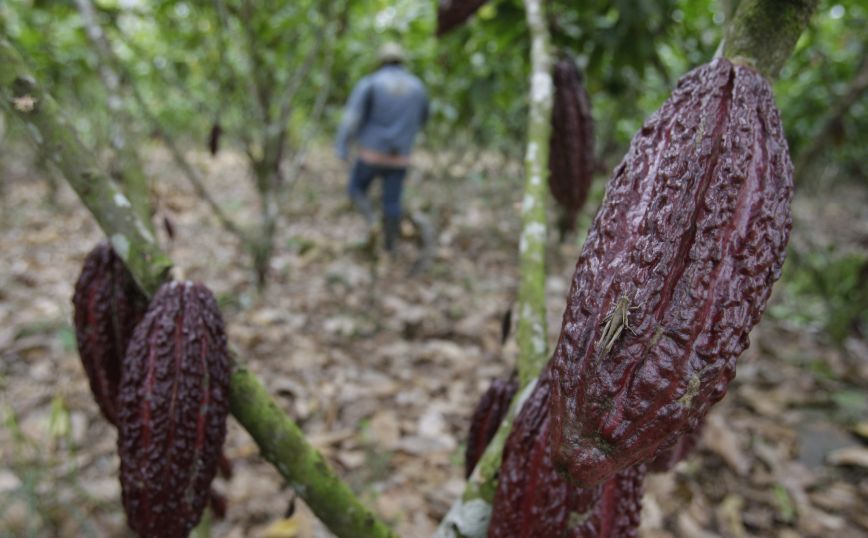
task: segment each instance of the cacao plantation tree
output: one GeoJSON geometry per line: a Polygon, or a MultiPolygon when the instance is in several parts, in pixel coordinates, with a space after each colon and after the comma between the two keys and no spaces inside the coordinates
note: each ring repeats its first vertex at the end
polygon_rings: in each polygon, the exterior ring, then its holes
{"type": "MultiPolygon", "coordinates": [[[[248,1],[122,4],[76,0],[75,4],[48,2],[0,7],[0,107],[64,177],[109,239],[91,252],[74,297],[78,348],[99,409],[119,430],[123,499],[130,527],[142,536],[185,535],[196,525],[206,504],[220,505],[210,485],[218,466],[229,411],[292,488],[336,536],[395,536],[389,526],[363,504],[270,396],[226,338],[217,302],[205,285],[171,280],[172,261],[154,236],[152,199],[139,142],[152,134],[168,148],[177,166],[220,223],[251,254],[258,286],[266,284],[282,199],[301,171],[310,140],[336,123],[349,86],[372,66],[361,59],[383,35],[406,42],[431,89],[434,115],[424,146],[460,161],[481,146],[524,159],[516,309],[518,356],[515,377],[494,381],[476,411],[468,445],[467,488],[442,521],[436,536],[634,536],[638,526],[645,473],[667,471],[695,447],[708,408],[723,397],[751,328],[758,322],[781,266],[789,234],[792,169],[771,82],[781,77],[781,88],[796,89],[791,63],[810,74],[809,44],[841,18],[823,13],[809,26],[816,0],[780,5],[758,0],[716,6],[709,2],[590,2],[583,10],[568,2],[494,0],[438,28],[434,2],[275,2],[267,9],[248,1]],[[547,338],[545,289],[550,141],[558,136],[552,72],[561,53],[583,71],[595,115],[613,118],[596,137],[595,163],[606,163],[633,138],[623,163],[614,170],[576,267],[559,340],[552,346],[547,338]],[[233,150],[243,152],[258,196],[257,223],[248,225],[211,191],[191,144],[212,154],[233,150]],[[170,385],[189,387],[177,409],[161,410],[170,385]],[[176,435],[187,450],[153,448],[176,435]],[[168,478],[155,485],[146,479],[157,474],[168,478]]],[[[801,130],[804,162],[817,161],[822,150],[807,131],[825,135],[860,124],[859,97],[865,92],[865,63],[848,50],[846,74],[830,110],[814,111],[818,126],[801,130]]]]}

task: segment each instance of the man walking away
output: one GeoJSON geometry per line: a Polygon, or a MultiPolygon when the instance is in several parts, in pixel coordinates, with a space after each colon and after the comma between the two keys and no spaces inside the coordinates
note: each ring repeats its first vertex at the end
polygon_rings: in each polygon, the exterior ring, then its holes
{"type": "Polygon", "coordinates": [[[374,179],[379,176],[383,179],[382,197],[385,247],[388,252],[393,253],[400,226],[402,189],[415,137],[428,118],[428,101],[424,85],[418,78],[404,68],[404,51],[396,43],[385,43],[378,52],[379,68],[358,82],[350,95],[336,139],[336,152],[343,161],[349,160],[348,144],[354,138],[358,144],[358,156],[351,171],[348,186],[348,194],[356,208],[363,214],[369,225],[373,223],[374,216],[367,192],[374,179]]]}

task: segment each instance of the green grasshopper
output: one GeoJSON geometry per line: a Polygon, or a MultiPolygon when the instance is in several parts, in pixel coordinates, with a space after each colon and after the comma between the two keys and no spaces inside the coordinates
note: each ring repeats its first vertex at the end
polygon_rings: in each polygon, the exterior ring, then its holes
{"type": "Polygon", "coordinates": [[[606,324],[599,339],[595,344],[598,350],[602,347],[602,356],[605,357],[611,350],[625,328],[632,334],[636,335],[629,323],[628,316],[630,310],[636,310],[640,306],[631,306],[631,300],[625,295],[621,295],[618,299],[614,309],[606,317],[601,324],[606,324]]]}

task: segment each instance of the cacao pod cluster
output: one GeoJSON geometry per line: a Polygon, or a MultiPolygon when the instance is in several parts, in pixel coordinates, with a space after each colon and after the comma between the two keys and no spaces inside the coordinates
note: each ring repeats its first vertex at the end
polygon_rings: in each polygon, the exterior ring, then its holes
{"type": "Polygon", "coordinates": [[[436,34],[438,37],[465,23],[469,18],[485,4],[487,0],[440,0],[438,6],[438,13],[436,34]]]}
{"type": "Polygon", "coordinates": [[[559,228],[562,235],[574,229],[577,216],[587,199],[592,182],[594,168],[593,145],[593,119],[591,114],[590,99],[582,81],[582,76],[572,58],[563,57],[555,63],[553,70],[554,91],[552,113],[552,128],[550,140],[549,169],[549,188],[554,198],[561,208],[562,212],[559,222],[559,228]]]}
{"type": "Polygon", "coordinates": [[[558,344],[535,389],[517,416],[505,448],[489,536],[635,536],[639,517],[642,477],[647,470],[658,472],[669,469],[696,445],[704,416],[725,394],[739,356],[749,344],[748,334],[763,314],[772,286],[780,274],[791,226],[792,166],[771,87],[758,72],[720,57],[684,75],[671,96],[634,137],[626,157],[615,170],[576,266],[558,344]]]}
{"type": "Polygon", "coordinates": [[[88,255],[74,291],[74,318],[81,359],[100,410],[118,429],[118,445],[123,502],[129,526],[141,537],[186,537],[196,524],[209,501],[216,515],[225,514],[225,500],[210,488],[218,468],[227,479],[232,470],[222,451],[229,408],[230,365],[223,322],[215,298],[205,286],[188,282],[166,282],[149,304],[121,260],[107,243],[101,243],[88,255]]]}

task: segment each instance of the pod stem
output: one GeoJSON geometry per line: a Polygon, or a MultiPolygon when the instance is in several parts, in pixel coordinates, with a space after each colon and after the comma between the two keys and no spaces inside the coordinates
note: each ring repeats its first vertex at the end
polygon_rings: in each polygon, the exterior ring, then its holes
{"type": "Polygon", "coordinates": [[[771,80],[776,79],[781,69],[791,54],[801,34],[807,27],[811,16],[817,7],[819,0],[741,0],[733,17],[726,27],[723,49],[723,56],[737,63],[749,65],[771,80]]]}

